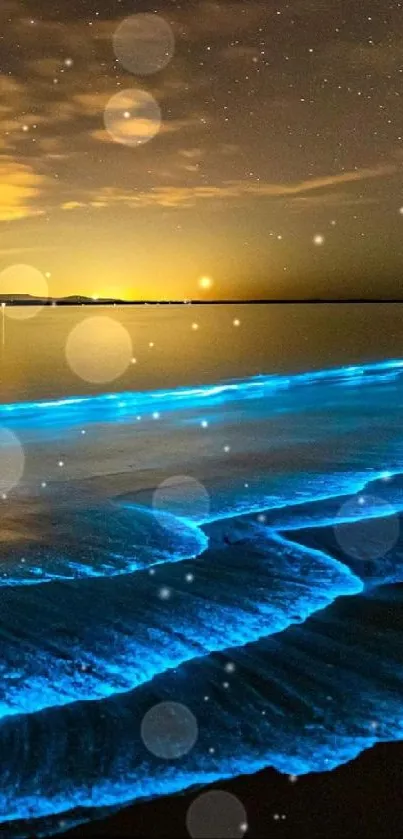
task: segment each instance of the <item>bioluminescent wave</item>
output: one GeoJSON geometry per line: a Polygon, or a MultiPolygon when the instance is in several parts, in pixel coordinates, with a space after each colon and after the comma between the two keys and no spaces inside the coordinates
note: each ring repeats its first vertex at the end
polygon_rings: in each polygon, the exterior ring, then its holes
{"type": "MultiPolygon", "coordinates": [[[[289,774],[331,770],[380,740],[402,739],[403,594],[397,583],[403,582],[403,440],[400,432],[403,403],[403,361],[392,362],[284,377],[266,377],[161,393],[108,395],[0,407],[0,422],[17,438],[24,455],[24,474],[2,498],[0,653],[0,820],[10,836],[36,831],[48,833],[143,797],[151,797],[270,766],[289,774]],[[141,736],[145,715],[159,702],[182,703],[196,722],[190,743],[174,759],[156,755],[141,736]]],[[[13,472],[13,450],[6,435],[0,447],[9,477],[13,472]]]]}

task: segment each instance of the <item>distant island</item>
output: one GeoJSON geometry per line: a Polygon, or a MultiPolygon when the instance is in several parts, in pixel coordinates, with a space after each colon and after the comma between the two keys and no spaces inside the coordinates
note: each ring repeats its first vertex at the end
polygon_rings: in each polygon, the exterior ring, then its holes
{"type": "Polygon", "coordinates": [[[52,297],[38,297],[27,294],[0,294],[0,306],[88,306],[149,306],[182,305],[237,305],[276,304],[280,305],[301,304],[335,304],[346,303],[350,304],[391,303],[403,303],[403,298],[329,298],[323,297],[279,299],[255,299],[247,300],[239,299],[217,300],[201,300],[197,299],[179,300],[125,300],[117,298],[95,298],[82,295],[72,295],[60,298],[52,297]]]}

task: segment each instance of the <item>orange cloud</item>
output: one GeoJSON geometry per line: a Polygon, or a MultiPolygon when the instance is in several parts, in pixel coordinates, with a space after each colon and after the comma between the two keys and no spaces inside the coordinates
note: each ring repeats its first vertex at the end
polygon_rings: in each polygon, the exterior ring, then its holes
{"type": "Polygon", "coordinates": [[[323,204],[340,202],[361,203],[362,198],[352,195],[346,196],[345,191],[341,192],[337,189],[347,184],[392,175],[398,168],[394,165],[383,165],[378,167],[355,170],[335,175],[318,177],[292,184],[233,181],[221,185],[201,186],[168,186],[154,187],[147,191],[139,191],[108,187],[92,192],[86,199],[86,206],[112,206],[116,204],[123,204],[130,207],[147,207],[158,206],[166,208],[185,207],[192,207],[200,201],[240,200],[249,196],[274,199],[289,198],[297,204],[311,199],[304,197],[313,192],[318,193],[315,197],[317,203],[323,204]]]}
{"type": "Polygon", "coordinates": [[[33,205],[34,199],[38,197],[45,179],[36,173],[27,165],[17,162],[12,158],[0,159],[0,221],[7,221],[19,219],[43,213],[44,212],[33,205]]]}

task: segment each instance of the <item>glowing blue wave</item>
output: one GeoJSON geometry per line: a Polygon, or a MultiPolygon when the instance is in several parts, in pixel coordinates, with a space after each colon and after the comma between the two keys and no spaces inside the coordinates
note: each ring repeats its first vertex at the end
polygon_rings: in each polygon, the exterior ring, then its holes
{"type": "Polygon", "coordinates": [[[270,766],[289,774],[331,770],[380,740],[402,739],[403,591],[393,584],[403,580],[403,539],[401,528],[384,553],[375,550],[385,528],[403,512],[403,443],[400,431],[403,402],[403,361],[392,362],[284,377],[266,377],[178,391],[143,394],[117,394],[0,407],[0,419],[21,437],[28,463],[24,480],[4,507],[1,559],[0,662],[0,817],[9,836],[58,831],[69,824],[142,797],[155,796],[270,766]],[[169,699],[187,704],[197,719],[200,736],[190,752],[175,762],[158,759],[147,751],[139,733],[144,713],[158,701],[169,699]],[[152,508],[153,490],[166,476],[185,473],[185,468],[208,488],[211,512],[179,517],[152,508]],[[357,526],[375,524],[362,557],[341,547],[337,527],[353,545],[357,526]],[[47,468],[59,458],[60,439],[66,448],[66,472],[48,474],[44,492],[34,482],[39,463],[47,468]],[[85,448],[77,443],[76,424],[86,429],[85,448]],[[163,424],[152,417],[155,405],[162,411],[163,424]],[[200,417],[208,417],[208,429],[200,426],[200,417]]]}
{"type": "Polygon", "coordinates": [[[367,385],[381,382],[385,383],[398,381],[403,375],[403,360],[391,360],[372,364],[353,366],[302,373],[287,376],[273,375],[258,375],[245,380],[232,380],[222,383],[191,388],[181,387],[167,391],[161,390],[142,392],[120,392],[89,396],[77,396],[55,399],[0,404],[0,421],[6,421],[10,419],[34,419],[38,421],[45,421],[50,417],[53,422],[62,421],[72,422],[76,418],[81,421],[91,418],[98,423],[100,415],[105,419],[111,419],[115,416],[133,416],[133,413],[153,413],[157,405],[165,405],[167,410],[208,406],[248,399],[267,398],[271,395],[301,386],[324,385],[348,386],[367,385]]]}

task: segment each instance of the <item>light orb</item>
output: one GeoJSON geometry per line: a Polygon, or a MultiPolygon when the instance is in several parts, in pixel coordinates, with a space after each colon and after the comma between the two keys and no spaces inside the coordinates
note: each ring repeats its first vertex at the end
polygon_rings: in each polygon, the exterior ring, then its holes
{"type": "Polygon", "coordinates": [[[198,725],[195,717],[188,707],[180,703],[170,701],[166,701],[153,706],[144,716],[141,726],[141,737],[146,748],[155,756],[167,760],[175,760],[187,754],[194,746],[198,737],[198,725]]]}
{"type": "Polygon", "coordinates": [[[21,295],[21,305],[7,305],[5,309],[5,313],[7,317],[17,320],[25,320],[33,317],[39,313],[42,309],[44,305],[24,305],[24,300],[30,297],[47,299],[49,293],[48,284],[43,274],[37,269],[30,265],[24,264],[14,264],[4,269],[0,274],[0,296],[5,295],[18,299],[21,295]]]}
{"type": "Polygon", "coordinates": [[[74,327],[68,337],[66,345],[66,358],[70,367],[76,375],[86,381],[96,383],[110,382],[122,375],[128,367],[133,356],[132,342],[128,332],[119,322],[110,317],[104,316],[96,316],[86,318],[74,327]]]}
{"type": "Polygon", "coordinates": [[[159,15],[153,14],[141,13],[130,16],[123,20],[116,30],[113,39],[113,46],[116,57],[124,69],[134,74],[146,76],[160,71],[166,67],[174,55],[175,47],[175,41],[172,29],[168,22],[159,15]]]}
{"type": "Polygon", "coordinates": [[[153,509],[180,517],[194,520],[202,520],[208,515],[210,508],[210,497],[206,488],[198,481],[190,476],[182,475],[178,475],[164,480],[155,491],[153,495],[153,509]]]}
{"type": "Polygon", "coordinates": [[[24,451],[21,443],[17,436],[12,431],[7,428],[0,426],[0,493],[4,496],[12,489],[17,486],[24,473],[25,459],[24,451]]]}
{"type": "Polygon", "coordinates": [[[399,518],[394,507],[379,497],[362,494],[350,499],[341,506],[338,515],[340,522],[334,526],[334,534],[339,546],[346,555],[357,561],[372,561],[384,558],[389,551],[393,549],[399,539],[400,531],[400,525],[399,518]]]}
{"type": "Polygon", "coordinates": [[[111,97],[104,110],[104,122],[106,130],[115,142],[131,147],[136,147],[148,142],[157,135],[160,129],[162,120],[160,107],[152,95],[145,91],[137,89],[129,89],[120,92],[111,97]]]}
{"type": "Polygon", "coordinates": [[[228,839],[242,839],[247,830],[247,814],[244,806],[237,796],[222,790],[211,790],[200,794],[192,803],[188,810],[186,820],[187,829],[192,839],[214,839],[219,836],[228,839]]]}
{"type": "Polygon", "coordinates": [[[200,278],[199,283],[199,287],[204,290],[208,290],[212,287],[213,283],[213,280],[209,277],[205,276],[200,278]]]}

